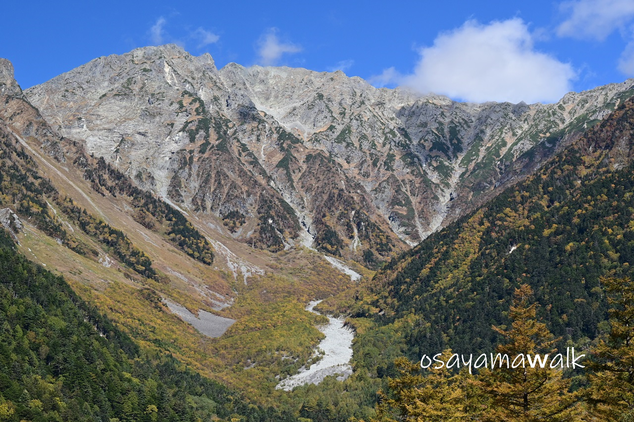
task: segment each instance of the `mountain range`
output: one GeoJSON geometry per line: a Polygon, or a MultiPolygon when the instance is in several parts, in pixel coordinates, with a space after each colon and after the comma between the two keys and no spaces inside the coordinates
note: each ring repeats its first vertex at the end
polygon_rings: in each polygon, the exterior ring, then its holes
{"type": "Polygon", "coordinates": [[[218,70],[210,54],[194,57],[176,45],[141,48],[125,54],[102,57],[22,92],[9,61],[0,58],[0,221],[16,242],[19,253],[63,277],[83,300],[93,305],[144,350],[168,354],[204,376],[223,382],[263,402],[314,420],[326,408],[348,409],[339,416],[371,417],[376,393],[394,369],[389,360],[404,354],[414,359],[425,348],[462,347],[489,350],[499,341],[490,325],[503,324],[513,288],[523,281],[531,283],[553,332],[576,344],[593,341],[606,318],[607,306],[598,280],[605,274],[630,276],[631,122],[634,80],[567,95],[555,104],[459,103],[438,95],[422,95],[402,89],[377,89],[358,77],[295,68],[228,65],[218,70]],[[315,327],[325,319],[303,309],[313,299],[327,299],[316,309],[345,314],[356,333],[353,377],[343,383],[328,380],[323,386],[288,394],[274,390],[280,379],[308,364],[322,335],[315,327]],[[188,323],[223,317],[223,329],[207,336],[188,323]]]}
{"type": "Polygon", "coordinates": [[[120,56],[103,57],[26,91],[25,96],[59,134],[84,145],[88,153],[103,158],[144,189],[177,206],[212,217],[221,231],[244,243],[276,252],[299,244],[372,266],[417,243],[439,228],[527,174],[634,93],[632,80],[577,94],[572,92],[555,104],[464,104],[438,96],[422,96],[401,90],[376,89],[358,77],[348,78],[342,72],[320,73],[303,69],[244,67],[233,63],[218,71],[210,55],[194,57],[175,45],[142,48],[120,56]]]}

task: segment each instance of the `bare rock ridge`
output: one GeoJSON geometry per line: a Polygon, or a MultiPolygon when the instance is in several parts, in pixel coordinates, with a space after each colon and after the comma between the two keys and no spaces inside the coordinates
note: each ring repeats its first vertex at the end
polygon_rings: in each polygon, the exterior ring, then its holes
{"type": "MultiPolygon", "coordinates": [[[[376,89],[358,77],[349,78],[341,72],[327,73],[293,68],[251,67],[229,64],[219,71],[208,54],[196,58],[174,45],[138,49],[126,54],[102,57],[24,92],[48,122],[64,136],[84,144],[88,152],[105,159],[140,185],[189,212],[210,213],[223,222],[222,232],[252,246],[278,251],[302,244],[371,266],[415,243],[529,173],[634,93],[634,80],[567,95],[556,104],[458,103],[437,95],[422,96],[402,90],[376,89]]],[[[5,82],[10,67],[0,61],[0,88],[13,86],[5,82]]]]}
{"type": "Polygon", "coordinates": [[[5,95],[18,96],[22,95],[22,91],[18,84],[14,78],[14,69],[12,63],[8,60],[0,57],[0,95],[5,95]]]}

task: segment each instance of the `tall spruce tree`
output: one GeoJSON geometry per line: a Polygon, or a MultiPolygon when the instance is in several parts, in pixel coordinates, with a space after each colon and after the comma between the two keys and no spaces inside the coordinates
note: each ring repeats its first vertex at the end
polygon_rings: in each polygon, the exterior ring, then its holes
{"type": "MultiPolygon", "coordinates": [[[[389,380],[389,394],[379,393],[379,403],[377,407],[377,421],[383,422],[406,421],[429,421],[433,422],[448,421],[461,421],[470,420],[476,415],[473,397],[473,385],[467,382],[468,376],[464,370],[459,373],[453,373],[443,365],[440,369],[438,364],[423,371],[418,363],[412,363],[405,358],[400,358],[394,361],[400,376],[389,380]]],[[[444,362],[448,362],[452,355],[452,351],[447,348],[439,358],[444,362]]]]}
{"type": "MultiPolygon", "coordinates": [[[[484,394],[490,397],[490,403],[481,420],[488,421],[571,421],[580,420],[581,409],[578,403],[578,394],[569,392],[570,380],[562,378],[562,370],[550,368],[550,365],[536,365],[532,369],[527,360],[523,366],[518,359],[515,364],[482,370],[476,382],[484,394]]],[[[512,324],[508,331],[498,327],[492,327],[506,339],[505,343],[497,346],[497,352],[508,355],[511,361],[521,354],[526,358],[538,354],[543,358],[547,353],[551,358],[558,352],[554,348],[555,339],[544,323],[537,320],[536,315],[537,306],[533,301],[533,293],[530,285],[524,284],[515,290],[513,301],[509,314],[512,324]]]]}
{"type": "Polygon", "coordinates": [[[634,282],[628,278],[603,278],[601,281],[604,287],[610,307],[609,312],[611,328],[607,338],[600,339],[592,352],[593,359],[589,366],[595,372],[589,375],[590,385],[588,392],[588,400],[594,413],[604,421],[634,421],[634,282]]]}

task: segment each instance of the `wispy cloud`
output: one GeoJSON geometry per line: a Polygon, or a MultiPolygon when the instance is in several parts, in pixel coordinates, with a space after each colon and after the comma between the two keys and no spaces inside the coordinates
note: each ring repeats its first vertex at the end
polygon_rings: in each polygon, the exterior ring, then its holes
{"type": "Polygon", "coordinates": [[[203,48],[218,41],[220,37],[217,35],[200,27],[191,33],[191,37],[199,41],[197,48],[203,48]]]}
{"type": "Polygon", "coordinates": [[[174,43],[185,48],[186,41],[195,42],[197,49],[201,49],[209,45],[217,42],[220,38],[218,35],[201,27],[192,31],[188,25],[180,25],[176,24],[177,28],[174,28],[175,24],[161,15],[149,29],[149,36],[150,40],[153,45],[159,45],[167,43],[174,43]],[[182,35],[178,39],[170,34],[167,29],[168,25],[169,27],[182,35]]]}
{"type": "Polygon", "coordinates": [[[634,77],[634,0],[579,0],[561,3],[561,11],[568,17],[557,27],[557,34],[561,37],[566,37],[578,39],[586,39],[600,41],[605,41],[607,37],[616,31],[620,32],[622,38],[629,42],[619,59],[617,69],[628,77],[634,77]]]}
{"type": "Polygon", "coordinates": [[[293,54],[302,51],[301,46],[294,44],[281,42],[278,37],[276,28],[270,28],[266,33],[261,36],[258,42],[258,57],[259,55],[258,63],[265,66],[276,65],[284,54],[293,54]]]}
{"type": "Polygon", "coordinates": [[[634,77],[634,40],[632,40],[627,46],[623,52],[619,60],[618,66],[618,70],[628,77],[634,77]]]}
{"type": "Polygon", "coordinates": [[[368,80],[370,83],[377,87],[390,87],[398,85],[405,77],[393,67],[391,67],[384,70],[381,74],[370,77],[368,80]]]}
{"type": "Polygon", "coordinates": [[[164,38],[164,27],[167,21],[162,15],[150,29],[150,38],[153,44],[158,45],[163,44],[164,38]]]}
{"type": "Polygon", "coordinates": [[[351,68],[354,64],[354,60],[350,59],[346,60],[339,61],[336,65],[326,68],[330,72],[334,72],[338,70],[344,72],[351,68]]]}
{"type": "Polygon", "coordinates": [[[380,85],[396,84],[407,86],[420,92],[442,94],[452,98],[475,102],[493,101],[526,102],[549,102],[557,100],[571,89],[571,82],[577,75],[570,64],[560,62],[556,58],[535,50],[533,37],[522,19],[515,18],[504,21],[494,21],[486,25],[471,20],[464,23],[460,28],[438,35],[432,47],[424,47],[419,50],[420,58],[412,74],[402,76],[391,67],[373,79],[380,85]]]}
{"type": "Polygon", "coordinates": [[[616,30],[624,30],[628,24],[634,20],[634,1],[630,0],[579,0],[562,3],[561,9],[564,14],[568,15],[567,19],[558,26],[557,33],[560,36],[581,39],[595,39],[601,41],[605,40],[610,34],[616,30]]]}

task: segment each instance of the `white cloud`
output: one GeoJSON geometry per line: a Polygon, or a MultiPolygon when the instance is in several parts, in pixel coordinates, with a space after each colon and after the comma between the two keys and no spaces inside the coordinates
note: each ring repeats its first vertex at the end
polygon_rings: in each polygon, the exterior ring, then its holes
{"type": "Polygon", "coordinates": [[[328,67],[327,70],[330,72],[334,72],[338,70],[344,72],[346,71],[354,65],[354,60],[348,59],[349,60],[344,60],[340,61],[332,67],[328,67]]]}
{"type": "Polygon", "coordinates": [[[191,34],[193,38],[197,39],[199,42],[198,47],[199,49],[205,47],[210,44],[216,43],[219,39],[219,36],[209,31],[203,29],[203,28],[199,27],[191,34]]]}
{"type": "Polygon", "coordinates": [[[558,100],[571,89],[571,81],[576,75],[571,65],[559,61],[553,57],[535,50],[533,44],[533,38],[522,20],[516,18],[500,22],[494,21],[487,25],[480,24],[475,21],[467,21],[461,28],[439,35],[435,40],[433,46],[419,49],[420,57],[413,74],[402,76],[390,68],[377,78],[385,84],[395,82],[424,93],[433,93],[446,95],[452,98],[473,102],[498,101],[521,102],[550,102],[558,100]]]}
{"type": "Polygon", "coordinates": [[[259,59],[258,61],[260,65],[269,66],[277,64],[278,62],[284,54],[293,54],[302,51],[301,46],[290,43],[284,43],[279,40],[277,36],[277,28],[271,28],[262,36],[258,42],[259,49],[258,51],[259,59]]]}
{"type": "Polygon", "coordinates": [[[159,45],[163,43],[164,33],[163,27],[164,27],[166,23],[166,19],[160,16],[157,21],[150,29],[150,38],[153,44],[159,45]]]}
{"type": "Polygon", "coordinates": [[[619,60],[618,66],[618,70],[628,77],[634,77],[634,39],[627,46],[623,52],[619,60]]]}
{"type": "Polygon", "coordinates": [[[581,39],[594,39],[602,41],[615,30],[624,30],[627,24],[634,19],[634,0],[579,0],[577,1],[566,2],[561,5],[562,12],[569,14],[568,19],[561,23],[557,29],[557,35],[564,37],[569,37],[581,39]]]}
{"type": "Polygon", "coordinates": [[[368,81],[373,85],[380,88],[383,87],[388,87],[398,85],[400,80],[401,82],[404,77],[393,67],[384,70],[380,75],[376,75],[369,78],[368,81]]]}

